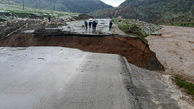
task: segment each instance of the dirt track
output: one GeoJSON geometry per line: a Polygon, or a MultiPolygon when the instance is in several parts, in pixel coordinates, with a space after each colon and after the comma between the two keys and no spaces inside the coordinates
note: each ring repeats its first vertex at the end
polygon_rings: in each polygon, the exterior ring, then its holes
{"type": "Polygon", "coordinates": [[[157,57],[159,60],[164,66],[166,70],[166,73],[170,74],[177,75],[184,77],[186,79],[190,80],[194,82],[194,28],[181,27],[169,26],[163,26],[163,29],[159,32],[162,33],[162,36],[151,36],[147,37],[149,43],[150,49],[154,51],[155,52],[157,57]]]}
{"type": "Polygon", "coordinates": [[[119,54],[126,57],[129,62],[138,66],[141,67],[152,70],[164,70],[163,66],[160,63],[155,56],[155,53],[150,50],[147,44],[144,43],[140,40],[135,38],[114,36],[100,37],[87,37],[59,36],[53,36],[45,37],[37,36],[33,36],[30,34],[18,34],[16,35],[1,41],[0,44],[1,47],[17,47],[38,46],[60,46],[64,47],[77,48],[86,51],[94,52],[105,53],[119,54]]]}

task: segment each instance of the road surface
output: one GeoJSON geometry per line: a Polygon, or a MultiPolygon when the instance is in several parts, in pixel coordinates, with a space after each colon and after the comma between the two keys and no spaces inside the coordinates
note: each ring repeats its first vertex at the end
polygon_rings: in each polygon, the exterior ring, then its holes
{"type": "MultiPolygon", "coordinates": [[[[60,26],[59,26],[56,28],[44,28],[47,30],[50,32],[52,31],[50,30],[60,30],[65,33],[68,34],[82,35],[83,37],[83,35],[88,36],[86,35],[93,36],[108,36],[117,35],[127,37],[134,37],[136,36],[129,35],[120,30],[117,25],[113,23],[112,29],[110,31],[109,29],[109,25],[110,19],[92,19],[99,23],[97,25],[95,32],[92,28],[89,28],[89,25],[87,31],[84,26],[84,20],[80,20],[74,21],[66,22],[66,25],[60,26]]],[[[28,30],[22,31],[25,33],[33,33],[36,31],[32,29],[33,30],[28,30]]]]}
{"type": "Polygon", "coordinates": [[[176,92],[170,88],[169,83],[161,74],[136,67],[128,63],[125,58],[118,55],[106,54],[101,54],[85,52],[79,50],[59,47],[32,47],[28,48],[0,48],[0,109],[158,109],[179,109],[178,101],[173,96],[176,92]]]}
{"type": "Polygon", "coordinates": [[[114,23],[112,30],[109,30],[109,25],[110,19],[93,19],[98,23],[97,26],[96,31],[92,31],[94,30],[92,28],[88,28],[87,30],[82,26],[84,26],[84,22],[83,20],[75,21],[67,22],[67,25],[66,26],[58,27],[60,28],[64,31],[68,31],[81,34],[96,34],[111,35],[127,35],[121,31],[120,32],[118,28],[114,23]]]}
{"type": "MultiPolygon", "coordinates": [[[[125,33],[119,29],[117,25],[113,24],[113,26],[111,30],[109,30],[109,25],[110,19],[93,19],[97,22],[98,22],[97,26],[95,31],[93,31],[93,29],[88,27],[87,31],[84,26],[84,21],[82,20],[75,21],[71,21],[66,23],[67,25],[56,27],[58,28],[46,28],[46,30],[54,30],[58,29],[64,31],[62,32],[66,32],[74,34],[88,35],[96,35],[94,36],[101,35],[117,35],[124,36],[133,37],[135,36],[130,36],[125,33]]],[[[35,30],[25,30],[24,33],[34,33],[35,30]]]]}
{"type": "Polygon", "coordinates": [[[95,54],[85,53],[78,50],[61,48],[27,48],[29,49],[21,48],[2,48],[0,54],[1,54],[0,61],[0,109],[16,109],[16,107],[19,109],[62,109],[127,109],[131,106],[127,101],[127,91],[124,87],[120,73],[122,72],[121,64],[119,60],[119,56],[115,55],[99,54],[95,54]]]}

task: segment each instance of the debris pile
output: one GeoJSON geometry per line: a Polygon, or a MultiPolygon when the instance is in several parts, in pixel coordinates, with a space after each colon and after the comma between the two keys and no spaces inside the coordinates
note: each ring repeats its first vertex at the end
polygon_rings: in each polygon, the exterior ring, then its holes
{"type": "Polygon", "coordinates": [[[56,19],[52,18],[51,22],[47,22],[49,21],[47,19],[41,20],[43,19],[16,19],[8,21],[2,22],[0,24],[0,40],[5,38],[15,33],[20,32],[27,30],[41,28],[50,28],[57,27],[62,25],[66,25],[67,20],[60,19],[56,19]]]}
{"type": "MultiPolygon", "coordinates": [[[[122,25],[126,27],[126,28],[130,30],[130,29],[134,27],[134,26],[139,28],[140,30],[141,28],[141,32],[147,34],[145,35],[149,35],[161,29],[162,27],[158,25],[153,24],[142,21],[141,21],[134,19],[115,19],[115,22],[119,24],[117,25],[122,25]]],[[[132,29],[131,31],[133,31],[132,29]]]]}
{"type": "Polygon", "coordinates": [[[146,32],[145,33],[149,35],[155,32],[156,31],[160,30],[162,27],[161,26],[150,23],[148,23],[146,22],[133,19],[129,20],[129,23],[134,24],[135,24],[142,29],[142,31],[146,32]]]}

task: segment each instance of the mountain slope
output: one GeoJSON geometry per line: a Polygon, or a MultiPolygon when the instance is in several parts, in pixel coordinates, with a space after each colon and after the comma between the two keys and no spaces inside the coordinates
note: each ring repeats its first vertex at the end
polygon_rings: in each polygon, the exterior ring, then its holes
{"type": "Polygon", "coordinates": [[[162,23],[184,22],[190,22],[194,21],[194,0],[126,0],[125,2],[121,4],[119,8],[112,9],[111,11],[106,10],[100,11],[98,11],[92,14],[93,15],[99,17],[103,17],[103,15],[105,15],[110,17],[114,16],[113,17],[121,16],[125,18],[135,18],[149,22],[162,23]]]}
{"type": "Polygon", "coordinates": [[[48,18],[48,16],[51,16],[53,18],[57,17],[58,18],[68,19],[74,17],[78,16],[78,14],[76,13],[72,13],[59,11],[45,10],[40,9],[28,8],[26,7],[24,11],[21,6],[8,4],[2,4],[1,0],[0,2],[0,22],[3,21],[5,21],[17,18],[37,18],[35,19],[40,18],[48,18]]]}
{"type": "MultiPolygon", "coordinates": [[[[68,11],[82,13],[86,13],[101,9],[107,8],[111,8],[113,6],[110,6],[99,0],[25,0],[25,5],[31,7],[36,8],[56,10],[63,11],[68,11]]],[[[11,0],[19,4],[22,4],[22,0],[11,0]]]]}
{"type": "Polygon", "coordinates": [[[150,8],[151,10],[151,7],[158,11],[160,10],[161,11],[168,11],[181,12],[185,12],[193,10],[191,9],[194,4],[194,1],[192,0],[127,0],[121,4],[120,7],[129,6],[131,6],[141,8],[150,8]]]}

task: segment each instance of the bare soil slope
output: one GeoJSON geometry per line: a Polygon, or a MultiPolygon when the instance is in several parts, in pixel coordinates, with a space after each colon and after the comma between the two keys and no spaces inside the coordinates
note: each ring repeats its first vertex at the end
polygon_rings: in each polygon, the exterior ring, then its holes
{"type": "Polygon", "coordinates": [[[65,47],[76,48],[87,51],[94,52],[104,53],[119,54],[126,57],[129,62],[138,66],[144,68],[152,70],[164,70],[163,66],[160,63],[156,57],[154,52],[152,52],[149,48],[149,46],[139,39],[135,38],[125,37],[114,36],[98,37],[89,37],[69,36],[34,36],[31,34],[18,34],[1,41],[0,42],[0,46],[7,47],[18,47],[39,46],[60,46],[65,47]]]}

